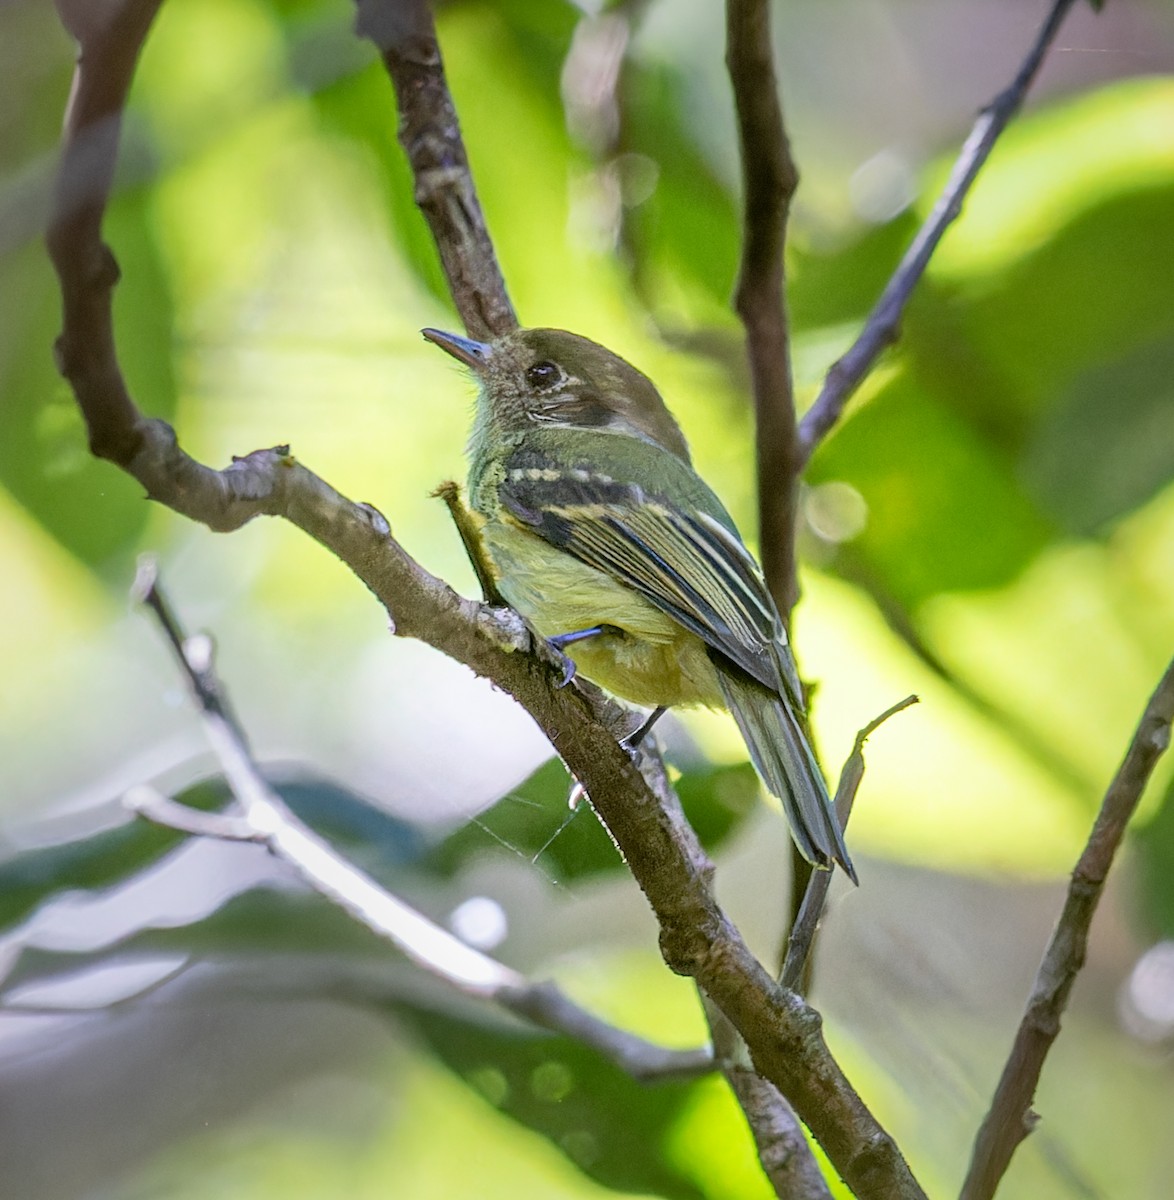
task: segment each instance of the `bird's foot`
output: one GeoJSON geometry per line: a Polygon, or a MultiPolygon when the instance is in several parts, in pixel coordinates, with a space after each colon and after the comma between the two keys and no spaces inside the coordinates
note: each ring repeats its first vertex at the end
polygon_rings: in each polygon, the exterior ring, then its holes
{"type": "Polygon", "coordinates": [[[575,662],[564,653],[563,647],[592,637],[620,632],[615,626],[602,624],[595,626],[558,635],[545,639],[545,643],[554,657],[554,665],[561,673],[561,680],[555,685],[561,689],[569,685],[575,676],[577,668],[575,662]]]}

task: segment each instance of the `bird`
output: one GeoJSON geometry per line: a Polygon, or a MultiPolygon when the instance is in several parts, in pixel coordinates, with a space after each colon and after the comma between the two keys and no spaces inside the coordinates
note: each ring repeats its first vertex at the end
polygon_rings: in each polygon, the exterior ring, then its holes
{"type": "Polygon", "coordinates": [[[780,799],[798,851],[818,869],[838,865],[856,883],[857,877],[829,793],[802,726],[803,694],[785,629],[757,561],[747,549],[728,510],[694,469],[684,435],[653,382],[625,359],[582,335],[555,328],[519,328],[486,342],[428,327],[421,334],[470,369],[480,388],[468,448],[467,519],[462,523],[480,543],[471,553],[495,591],[586,678],[625,701],[654,710],[637,739],[667,707],[702,705],[731,712],[766,789],[780,799]]]}

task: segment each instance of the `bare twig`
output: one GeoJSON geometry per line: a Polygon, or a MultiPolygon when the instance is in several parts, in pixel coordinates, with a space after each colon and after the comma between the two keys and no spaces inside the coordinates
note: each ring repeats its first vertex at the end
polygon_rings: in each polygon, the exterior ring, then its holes
{"type": "MultiPolygon", "coordinates": [[[[780,980],[784,987],[804,992],[803,981],[811,950],[826,901],[831,881],[831,872],[817,871],[812,873],[795,921],[789,936],[780,980]]],[[[842,828],[846,828],[864,771],[863,749],[867,738],[889,718],[918,702],[918,696],[910,695],[888,709],[858,732],[851,752],[842,769],[835,797],[836,812],[842,828]]]]}
{"type": "Polygon", "coordinates": [[[412,169],[416,185],[415,199],[427,219],[437,246],[452,296],[468,333],[475,338],[489,338],[507,333],[519,325],[508,296],[473,182],[456,112],[444,74],[441,53],[427,0],[357,0],[357,32],[371,39],[379,49],[395,89],[400,117],[400,140],[412,169]]]}
{"type": "Polygon", "coordinates": [[[965,198],[1003,130],[1018,111],[1066,15],[1077,0],[1056,0],[1012,83],[981,112],[961,150],[944,189],[865,322],[864,328],[850,349],[831,368],[819,395],[800,423],[797,457],[800,467],[805,464],[816,447],[840,417],[846,405],[885,348],[898,339],[903,310],[948,226],[959,216],[965,198]]]}
{"type": "Polygon", "coordinates": [[[798,173],[790,152],[773,64],[769,0],[727,0],[727,64],[737,109],[744,185],[743,245],[734,305],[745,327],[755,403],[760,545],[765,575],[779,610],[787,624],[798,595],[795,555],[795,535],[801,455],[797,439],[788,322],[785,300],[783,252],[790,205],[798,184],[798,173]]]}
{"type": "MultiPolygon", "coordinates": [[[[109,309],[116,268],[99,235],[103,195],[82,221],[65,199],[79,184],[71,175],[87,166],[73,149],[107,113],[83,105],[70,110],[57,206],[50,237],[66,303],[60,356],[99,452],[145,484],[150,496],[214,529],[234,529],[259,514],[281,516],[311,535],[350,567],[388,609],[400,634],[420,638],[488,678],[519,700],[549,736],[574,776],[582,781],[658,918],[662,953],[672,970],[692,976],[731,1021],[750,1048],[754,1068],[784,1093],[858,1197],[919,1197],[923,1195],[891,1137],[878,1124],[827,1049],[818,1014],[771,978],[718,905],[710,888],[711,865],[661,772],[642,775],[603,722],[611,711],[574,687],[557,689],[550,668],[528,653],[530,637],[513,614],[463,600],[422,568],[390,536],[387,523],[374,509],[352,503],[296,461],[285,448],[257,451],[222,471],[212,470],[180,451],[170,426],[144,417],[127,394],[115,361],[109,309]]],[[[84,40],[75,86],[78,96],[93,93],[100,78],[126,86],[145,28],[129,32],[134,52],[100,39],[84,40]]],[[[100,170],[112,169],[116,138],[100,142],[100,170]]]]}
{"type": "Polygon", "coordinates": [[[713,1072],[716,1065],[713,1051],[709,1047],[681,1050],[665,1048],[614,1027],[574,1004],[552,982],[529,983],[521,990],[501,989],[494,999],[512,1012],[544,1028],[572,1037],[597,1050],[638,1081],[646,1082],[676,1078],[692,1078],[713,1072]]]}
{"type": "Polygon", "coordinates": [[[733,1094],[743,1111],[755,1142],[756,1150],[763,1171],[780,1200],[828,1200],[830,1193],[822,1172],[814,1157],[795,1112],[777,1088],[754,1070],[745,1043],[725,1015],[702,997],[705,1014],[710,1030],[714,1056],[733,1094]]]}
{"type": "Polygon", "coordinates": [[[753,1135],[760,1164],[780,1200],[830,1200],[831,1193],[821,1170],[807,1142],[797,1117],[776,1086],[748,1066],[735,1065],[726,1069],[724,1075],[745,1114],[753,1135]]]}
{"type": "Polygon", "coordinates": [[[156,617],[180,663],[231,792],[240,807],[241,815],[198,812],[147,787],[134,788],[126,797],[126,804],[148,820],[195,835],[259,843],[294,869],[304,881],[393,945],[424,970],[468,995],[491,1000],[538,1025],[581,1040],[639,1079],[701,1074],[714,1068],[710,1049],[677,1051],[660,1047],[614,1027],[578,1007],[551,983],[532,984],[517,972],[468,945],[389,892],[335,852],[329,844],[300,822],[264,777],[253,758],[214,669],[209,638],[186,636],[158,585],[155,563],[146,559],[141,563],[134,592],[156,617]]]}
{"type": "Polygon", "coordinates": [[[1015,1150],[1040,1120],[1030,1108],[1046,1056],[1059,1033],[1060,1023],[1075,979],[1085,960],[1090,926],[1115,855],[1155,764],[1169,745],[1174,714],[1174,664],[1172,660],[1148,703],[1122,762],[1107,791],[1085,848],[1073,871],[1062,913],[1045,952],[1023,1017],[989,1109],[976,1138],[960,1200],[988,1200],[993,1197],[1015,1150]]]}

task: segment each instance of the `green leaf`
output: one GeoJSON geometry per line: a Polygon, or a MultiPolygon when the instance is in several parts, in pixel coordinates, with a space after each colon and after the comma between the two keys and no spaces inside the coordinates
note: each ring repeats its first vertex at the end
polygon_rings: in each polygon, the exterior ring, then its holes
{"type": "MultiPolygon", "coordinates": [[[[110,559],[117,558],[122,573],[151,512],[140,484],[116,468],[90,456],[85,428],[70,391],[55,371],[52,348],[61,326],[59,294],[42,247],[37,244],[0,265],[0,389],[6,400],[0,407],[0,481],[59,542],[88,565],[111,569],[110,559]]],[[[150,228],[148,188],[121,192],[112,203],[105,230],[125,274],[134,284],[116,288],[114,304],[120,360],[132,394],[148,414],[166,419],[175,411],[176,391],[172,366],[174,313],[167,274],[150,228]]]]}
{"type": "Polygon", "coordinates": [[[706,1194],[676,1166],[666,1147],[676,1123],[695,1097],[699,1084],[676,1082],[642,1085],[580,1043],[561,1036],[466,1021],[434,1011],[414,1007],[399,1010],[442,1062],[498,1109],[547,1138],[591,1178],[608,1187],[627,1192],[646,1192],[672,1200],[700,1200],[706,1194]]]}
{"type": "Polygon", "coordinates": [[[998,587],[1011,581],[1049,542],[1055,530],[1026,496],[1009,463],[937,395],[918,388],[906,375],[885,385],[820,451],[809,474],[813,482],[844,480],[857,489],[868,506],[868,522],[859,537],[843,546],[835,568],[909,609],[942,591],[998,587]]]}
{"type": "Polygon", "coordinates": [[[1174,342],[1173,338],[1149,344],[1081,374],[1061,393],[1036,428],[1026,448],[1023,461],[1025,483],[1046,509],[1071,533],[1088,536],[1100,532],[1107,523],[1143,505],[1174,479],[1174,342]]]}
{"type": "Polygon", "coordinates": [[[881,225],[868,227],[848,243],[825,251],[793,242],[788,248],[788,310],[794,329],[799,330],[837,325],[860,318],[871,309],[915,234],[919,223],[914,213],[908,211],[881,225]]]}
{"type": "Polygon", "coordinates": [[[737,268],[740,239],[736,204],[699,149],[687,126],[683,99],[686,83],[667,65],[629,62],[624,70],[622,103],[624,107],[623,152],[640,156],[655,173],[649,181],[655,184],[648,196],[628,209],[624,220],[636,286],[653,312],[663,306],[664,283],[670,283],[674,300],[682,284],[706,293],[721,313],[726,314],[737,268]]]}
{"type": "MultiPolygon", "coordinates": [[[[115,885],[153,864],[178,845],[186,835],[137,819],[128,812],[116,816],[117,825],[85,838],[67,841],[20,853],[0,863],[0,930],[8,929],[29,915],[37,906],[58,893],[80,889],[96,889],[115,885]]],[[[183,802],[203,812],[221,808],[227,795],[223,787],[214,781],[205,781],[180,793],[183,802]]]]}

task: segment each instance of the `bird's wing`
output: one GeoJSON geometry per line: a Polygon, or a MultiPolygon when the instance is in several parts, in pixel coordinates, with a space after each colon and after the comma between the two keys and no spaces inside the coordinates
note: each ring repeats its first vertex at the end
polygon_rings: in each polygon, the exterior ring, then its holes
{"type": "MultiPolygon", "coordinates": [[[[779,617],[756,562],[741,543],[719,503],[679,506],[651,487],[614,478],[585,464],[568,466],[531,449],[518,452],[506,461],[499,494],[503,507],[519,524],[585,563],[631,587],[761,683],[798,703],[799,689],[779,617]]],[[[690,470],[688,481],[692,490],[705,487],[690,470]]]]}

